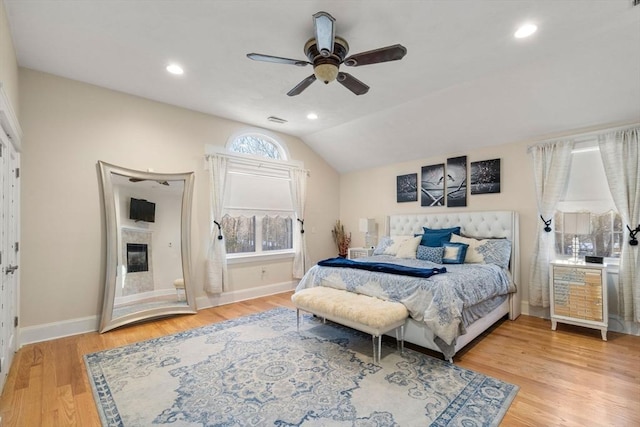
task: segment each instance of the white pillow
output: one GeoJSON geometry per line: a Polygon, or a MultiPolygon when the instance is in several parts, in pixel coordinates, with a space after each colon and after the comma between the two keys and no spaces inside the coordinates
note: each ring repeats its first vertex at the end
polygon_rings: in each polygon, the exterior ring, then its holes
{"type": "Polygon", "coordinates": [[[412,236],[384,236],[380,241],[378,245],[374,251],[374,255],[396,255],[401,244],[406,240],[415,238],[412,236]]]}
{"type": "Polygon", "coordinates": [[[422,239],[421,235],[403,241],[399,244],[397,252],[395,256],[398,258],[406,258],[415,259],[416,257],[417,249],[422,239]]]}
{"type": "Polygon", "coordinates": [[[473,238],[468,238],[457,235],[452,234],[449,242],[458,243],[463,243],[469,245],[466,254],[464,261],[466,263],[484,263],[484,258],[477,252],[477,248],[484,242],[473,238]]]}

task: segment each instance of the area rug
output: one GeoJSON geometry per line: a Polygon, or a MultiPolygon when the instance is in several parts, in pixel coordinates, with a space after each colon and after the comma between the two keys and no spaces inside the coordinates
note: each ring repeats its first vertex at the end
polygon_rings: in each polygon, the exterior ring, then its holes
{"type": "Polygon", "coordinates": [[[383,343],[380,365],[372,363],[372,344],[370,336],[332,323],[325,323],[307,314],[302,320],[299,334],[296,329],[296,312],[290,309],[278,308],[274,310],[84,356],[101,422],[106,426],[146,426],[167,424],[173,426],[435,426],[487,426],[498,425],[516,394],[518,387],[408,349],[401,355],[393,342],[383,343]]]}

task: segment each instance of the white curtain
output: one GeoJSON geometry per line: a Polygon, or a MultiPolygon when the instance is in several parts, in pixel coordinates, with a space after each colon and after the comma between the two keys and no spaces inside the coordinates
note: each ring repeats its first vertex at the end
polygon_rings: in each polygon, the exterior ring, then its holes
{"type": "Polygon", "coordinates": [[[227,157],[216,155],[208,155],[208,160],[210,184],[210,195],[211,199],[210,208],[210,217],[211,225],[209,245],[206,266],[206,272],[205,291],[211,293],[222,293],[225,288],[225,282],[227,279],[227,268],[225,240],[217,238],[221,233],[217,224],[222,221],[224,196],[225,192],[228,163],[227,157]]]}
{"type": "Polygon", "coordinates": [[[295,253],[293,263],[293,277],[297,279],[302,278],[306,271],[306,268],[309,264],[307,257],[306,242],[303,223],[299,222],[304,220],[306,198],[307,176],[307,171],[300,169],[292,169],[290,172],[290,178],[291,194],[293,205],[296,215],[296,221],[297,227],[293,228],[299,232],[294,232],[294,243],[295,253]]]}
{"type": "Polygon", "coordinates": [[[619,311],[625,320],[633,320],[640,323],[640,263],[638,246],[632,246],[627,242],[631,239],[626,228],[627,224],[633,231],[640,223],[640,160],[639,139],[640,127],[606,134],[599,137],[599,147],[608,183],[614,202],[623,222],[625,238],[621,253],[619,272],[619,311]]]}
{"type": "MultiPolygon", "coordinates": [[[[547,221],[551,221],[554,215],[557,204],[566,189],[571,165],[571,153],[574,145],[574,141],[559,141],[550,143],[538,144],[530,147],[528,151],[533,160],[534,178],[538,206],[537,237],[531,262],[529,282],[529,304],[533,306],[549,307],[549,263],[555,255],[555,240],[553,231],[548,232],[544,230],[545,226],[540,217],[547,221]]],[[[552,229],[556,225],[550,223],[552,229]]]]}

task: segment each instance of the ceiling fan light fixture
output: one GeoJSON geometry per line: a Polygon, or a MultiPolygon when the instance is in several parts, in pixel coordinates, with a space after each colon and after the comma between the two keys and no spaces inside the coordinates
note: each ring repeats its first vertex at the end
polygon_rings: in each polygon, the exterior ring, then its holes
{"type": "Polygon", "coordinates": [[[327,84],[332,81],[336,79],[338,75],[338,67],[333,64],[320,64],[314,67],[314,73],[317,79],[327,84]]]}

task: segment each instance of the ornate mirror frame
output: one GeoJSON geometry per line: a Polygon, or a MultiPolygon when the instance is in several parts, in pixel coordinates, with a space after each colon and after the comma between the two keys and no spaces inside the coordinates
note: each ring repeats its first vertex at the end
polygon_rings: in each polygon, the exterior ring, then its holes
{"type": "Polygon", "coordinates": [[[117,166],[100,161],[98,162],[102,185],[106,228],[106,269],[103,308],[99,331],[102,333],[121,326],[154,318],[178,314],[191,314],[196,313],[195,295],[192,288],[190,251],[191,214],[194,177],[194,172],[164,174],[138,171],[117,166]],[[118,262],[119,240],[118,236],[122,225],[118,213],[120,209],[116,209],[116,198],[118,194],[114,180],[114,176],[127,178],[130,182],[151,181],[165,185],[174,181],[180,181],[183,185],[180,221],[181,262],[185,301],[169,301],[158,306],[144,307],[136,311],[128,312],[122,315],[114,315],[114,306],[119,267],[118,262]]]}

